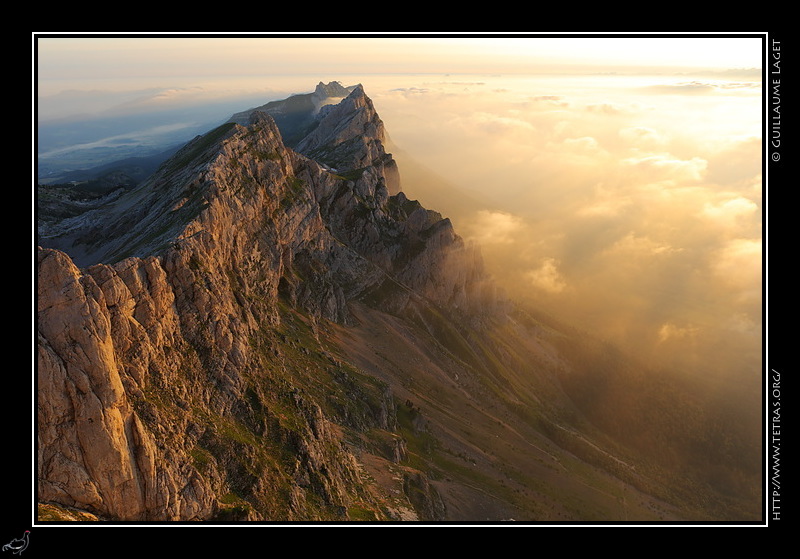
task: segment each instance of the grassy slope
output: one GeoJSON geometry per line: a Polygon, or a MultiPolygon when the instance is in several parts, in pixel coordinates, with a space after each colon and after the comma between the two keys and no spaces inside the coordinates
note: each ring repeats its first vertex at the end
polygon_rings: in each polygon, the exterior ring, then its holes
{"type": "MultiPolygon", "coordinates": [[[[634,445],[624,446],[590,423],[564,391],[561,380],[573,364],[562,358],[573,340],[522,313],[512,320],[494,323],[480,333],[464,328],[430,307],[414,307],[404,319],[356,305],[357,327],[338,330],[338,337],[353,363],[390,385],[399,403],[398,414],[402,434],[408,442],[409,455],[405,463],[426,471],[445,500],[450,520],[611,521],[708,520],[734,517],[752,519],[757,512],[733,502],[708,502],[714,490],[700,481],[686,479],[685,472],[660,466],[657,455],[647,454],[634,445]]],[[[635,422],[635,414],[625,418],[635,422]]]]}

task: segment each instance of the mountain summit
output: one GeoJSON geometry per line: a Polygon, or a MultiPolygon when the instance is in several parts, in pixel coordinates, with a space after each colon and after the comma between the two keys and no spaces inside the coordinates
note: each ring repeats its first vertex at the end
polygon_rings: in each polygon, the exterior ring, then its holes
{"type": "Polygon", "coordinates": [[[319,82],[313,92],[293,95],[286,99],[273,101],[235,114],[228,121],[244,125],[249,122],[250,116],[253,112],[264,112],[271,115],[281,129],[286,145],[292,147],[318,124],[319,119],[329,107],[335,105],[345,98],[360,85],[345,87],[339,82],[334,81],[327,84],[319,82]]]}
{"type": "MultiPolygon", "coordinates": [[[[221,126],[193,139],[139,186],[111,194],[88,210],[40,224],[37,254],[37,498],[44,507],[77,509],[109,521],[334,521],[541,520],[705,518],[718,514],[701,488],[678,495],[664,489],[663,472],[585,420],[581,411],[593,409],[592,395],[615,389],[613,378],[606,375],[598,392],[585,370],[599,363],[609,371],[628,365],[607,352],[588,352],[574,332],[537,318],[499,295],[478,250],[457,235],[449,219],[405,196],[395,160],[385,149],[386,130],[363,87],[344,88],[335,82],[309,93],[240,113],[221,126]]],[[[632,422],[634,443],[650,425],[632,422]]]]}

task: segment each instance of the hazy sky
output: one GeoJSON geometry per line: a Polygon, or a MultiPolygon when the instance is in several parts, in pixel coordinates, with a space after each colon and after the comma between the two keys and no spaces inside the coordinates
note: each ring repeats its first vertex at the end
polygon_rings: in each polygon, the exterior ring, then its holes
{"type": "Polygon", "coordinates": [[[404,179],[404,189],[424,202],[444,200],[438,209],[452,217],[461,235],[480,244],[491,270],[511,291],[534,300],[543,308],[656,360],[696,360],[696,366],[730,367],[760,375],[762,218],[761,138],[763,129],[761,95],[762,38],[741,38],[485,38],[140,38],[38,38],[36,68],[39,118],[98,110],[141,110],[206,103],[226,96],[271,99],[311,90],[318,81],[340,80],[346,85],[363,82],[393,140],[402,150],[448,179],[465,195],[459,201],[404,179]]]}
{"type": "Polygon", "coordinates": [[[499,38],[495,37],[457,38],[444,36],[414,38],[370,37],[286,38],[274,37],[150,38],[133,36],[116,38],[82,37],[37,38],[39,94],[52,94],[67,86],[93,82],[121,88],[137,81],[142,86],[165,85],[165,79],[179,82],[188,79],[198,84],[207,78],[305,74],[315,75],[373,73],[514,73],[618,70],[624,67],[655,69],[696,68],[715,70],[761,67],[761,39],[757,37],[731,39],[708,37],[659,38],[615,37],[576,38],[534,37],[499,38]]]}

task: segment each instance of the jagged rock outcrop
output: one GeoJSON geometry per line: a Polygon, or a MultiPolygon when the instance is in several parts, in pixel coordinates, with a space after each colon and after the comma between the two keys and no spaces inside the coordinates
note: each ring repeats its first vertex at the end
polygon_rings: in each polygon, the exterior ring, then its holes
{"type": "Polygon", "coordinates": [[[375,176],[366,176],[356,180],[358,193],[365,196],[375,195],[370,190],[374,188],[381,194],[381,186],[385,187],[389,194],[397,194],[400,190],[400,178],[396,163],[392,157],[385,152],[386,134],[383,123],[375,110],[371,100],[365,94],[362,86],[358,84],[344,100],[328,110],[315,128],[295,146],[296,151],[328,166],[335,172],[346,174],[364,173],[372,169],[375,176]],[[383,185],[370,186],[376,183],[374,179],[383,180],[383,185]]]}
{"type": "Polygon", "coordinates": [[[345,87],[339,82],[334,81],[327,84],[319,82],[313,92],[293,95],[286,99],[272,101],[260,106],[234,114],[228,121],[243,125],[247,125],[250,121],[252,114],[256,112],[263,112],[269,114],[276,122],[281,129],[285,145],[292,147],[319,124],[320,120],[332,106],[337,104],[351,93],[356,86],[345,87]]]}
{"type": "MultiPolygon", "coordinates": [[[[393,431],[392,392],[333,355],[320,324],[350,322],[349,302],[360,300],[397,313],[414,297],[467,310],[487,305],[481,287],[485,279],[478,255],[454,234],[450,221],[391,191],[399,188],[395,162],[383,149],[384,127],[360,85],[321,118],[315,130],[299,144],[307,156],[287,148],[273,118],[262,111],[250,112],[247,127],[231,122],[191,141],[146,182],[100,207],[58,224],[38,251],[38,498],[123,520],[268,519],[342,519],[355,504],[380,511],[353,453],[343,443],[339,429],[393,431]],[[319,395],[315,382],[327,387],[319,395]]],[[[412,475],[414,494],[433,491],[418,472],[412,475]]],[[[437,499],[428,494],[422,515],[442,514],[437,499]]],[[[388,450],[390,460],[403,456],[402,443],[388,450]]]]}

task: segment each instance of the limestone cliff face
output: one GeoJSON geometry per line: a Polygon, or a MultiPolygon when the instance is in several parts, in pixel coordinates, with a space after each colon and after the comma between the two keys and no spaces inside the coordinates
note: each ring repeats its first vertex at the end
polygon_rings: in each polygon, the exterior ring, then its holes
{"type": "MultiPolygon", "coordinates": [[[[327,324],[346,324],[353,319],[349,305],[357,300],[397,313],[414,297],[472,312],[492,304],[478,255],[455,234],[449,221],[404,198],[394,160],[383,150],[384,128],[362,88],[358,86],[338,105],[325,112],[316,129],[293,150],[286,148],[272,116],[254,111],[246,127],[232,122],[193,140],[143,185],[95,210],[59,224],[38,254],[38,433],[37,458],[39,499],[84,509],[104,517],[131,520],[258,519],[345,519],[366,509],[386,518],[441,513],[441,507],[426,507],[410,514],[420,496],[385,505],[391,494],[367,481],[357,454],[365,450],[395,462],[403,445],[397,441],[395,405],[387,386],[356,369],[338,354],[327,324]],[[344,443],[343,430],[358,433],[385,432],[380,444],[365,443],[358,452],[344,443]]],[[[406,472],[416,487],[430,488],[419,472],[406,472]]],[[[438,502],[434,495],[421,501],[438,502]]]]}
{"type": "Polygon", "coordinates": [[[382,179],[383,185],[391,195],[400,191],[400,179],[396,164],[391,156],[385,152],[386,132],[382,121],[375,110],[372,102],[365,94],[362,86],[358,85],[342,102],[328,107],[315,129],[304,138],[295,146],[296,150],[332,168],[337,172],[348,173],[372,168],[378,176],[365,178],[361,185],[373,183],[375,178],[382,179]]]}
{"type": "Polygon", "coordinates": [[[162,270],[154,260],[131,263],[115,273],[100,267],[95,276],[81,273],[64,253],[51,250],[39,251],[38,272],[38,481],[39,499],[99,512],[106,516],[127,519],[199,519],[212,515],[215,502],[207,482],[188,463],[185,456],[157,446],[151,431],[144,426],[134,407],[136,395],[147,389],[151,366],[170,367],[170,357],[163,350],[175,342],[179,323],[162,270]]]}

